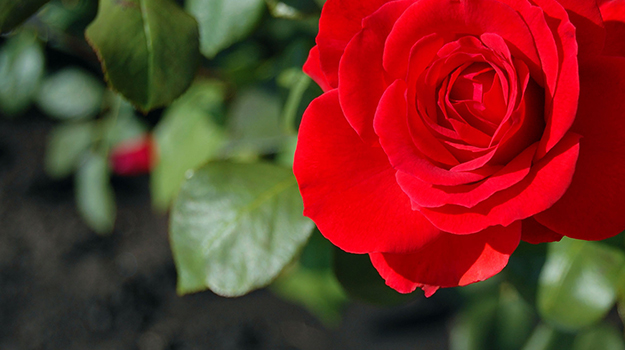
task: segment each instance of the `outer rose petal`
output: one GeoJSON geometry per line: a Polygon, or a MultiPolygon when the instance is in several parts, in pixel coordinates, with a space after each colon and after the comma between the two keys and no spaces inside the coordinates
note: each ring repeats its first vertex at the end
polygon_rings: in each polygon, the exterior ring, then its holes
{"type": "Polygon", "coordinates": [[[521,239],[526,242],[533,244],[536,244],[549,242],[553,242],[561,240],[563,236],[551,230],[537,222],[532,216],[522,221],[522,234],[521,239]]]}
{"type": "MultiPolygon", "coordinates": [[[[579,94],[578,44],[576,38],[577,32],[571,23],[566,11],[556,0],[534,0],[540,7],[552,31],[559,50],[559,65],[557,86],[550,101],[546,104],[546,127],[537,152],[537,159],[541,158],[558,143],[570,128],[575,118],[579,94]]],[[[541,59],[550,54],[541,50],[541,59]]],[[[544,70],[550,68],[543,65],[544,70]]],[[[549,85],[551,91],[553,85],[549,85]]]]}
{"type": "Polygon", "coordinates": [[[581,90],[578,114],[572,130],[582,135],[578,164],[571,185],[565,194],[553,207],[536,216],[537,221],[558,233],[574,238],[589,240],[601,240],[617,234],[625,229],[625,153],[625,59],[618,57],[600,57],[593,61],[586,62],[580,69],[581,90]]]}
{"type": "Polygon", "coordinates": [[[302,120],[295,158],[294,169],[304,201],[304,214],[314,220],[324,236],[343,250],[354,253],[386,252],[403,253],[419,249],[439,235],[439,230],[434,227],[418,212],[412,210],[409,198],[403,193],[395,181],[395,173],[382,149],[365,144],[347,122],[340,108],[337,90],[331,90],[313,101],[306,111],[302,120]]]}
{"type": "Polygon", "coordinates": [[[517,12],[505,4],[495,0],[470,1],[466,0],[451,1],[431,0],[419,0],[409,7],[396,23],[387,40],[383,59],[385,68],[393,78],[403,78],[407,69],[410,50],[413,44],[421,38],[432,33],[457,33],[479,35],[489,32],[497,34],[506,40],[515,57],[523,59],[533,72],[540,66],[536,49],[532,35],[524,21],[517,12]]]}
{"type": "Polygon", "coordinates": [[[605,1],[600,7],[601,12],[604,22],[606,33],[606,38],[603,55],[625,57],[625,36],[625,1],[621,0],[605,1]]]}
{"type": "Polygon", "coordinates": [[[562,197],[571,182],[579,152],[579,135],[570,132],[541,161],[533,166],[529,175],[520,182],[506,190],[500,191],[471,209],[453,205],[448,205],[438,208],[420,208],[421,213],[425,216],[437,227],[444,231],[459,234],[468,234],[480,231],[490,226],[497,225],[507,226],[513,222],[527,218],[543,211],[549,208],[562,197]]]}
{"type": "Polygon", "coordinates": [[[393,0],[327,0],[323,7],[319,25],[319,33],[316,39],[319,49],[321,66],[327,77],[329,84],[334,88],[338,86],[338,69],[340,59],[347,44],[352,38],[361,28],[361,23],[362,19],[374,12],[384,4],[393,0]]]}
{"type": "Polygon", "coordinates": [[[339,99],[346,118],[359,135],[367,142],[377,143],[377,137],[374,133],[373,126],[373,118],[380,98],[388,85],[385,80],[385,74],[382,64],[382,59],[385,40],[397,19],[412,2],[412,0],[400,0],[385,4],[372,15],[362,21],[363,29],[349,42],[341,59],[339,69],[339,74],[341,85],[339,92],[339,99]]]}
{"type": "Polygon", "coordinates": [[[402,293],[408,293],[413,291],[418,287],[428,286],[448,287],[461,286],[487,279],[501,271],[507,264],[509,257],[519,244],[521,235],[521,222],[516,222],[507,227],[495,226],[474,234],[461,236],[445,233],[419,251],[408,254],[394,254],[378,253],[370,254],[372,263],[389,286],[402,293]]]}
{"type": "Polygon", "coordinates": [[[308,58],[303,67],[303,71],[313,79],[321,88],[325,92],[331,90],[332,88],[328,82],[326,77],[321,68],[319,58],[319,54],[318,47],[314,46],[310,51],[308,58]]]}
{"type": "Polygon", "coordinates": [[[596,0],[557,0],[568,12],[570,20],[576,28],[576,36],[579,47],[579,56],[582,58],[596,56],[600,54],[604,46],[605,36],[605,31],[603,25],[603,20],[596,0]]]}

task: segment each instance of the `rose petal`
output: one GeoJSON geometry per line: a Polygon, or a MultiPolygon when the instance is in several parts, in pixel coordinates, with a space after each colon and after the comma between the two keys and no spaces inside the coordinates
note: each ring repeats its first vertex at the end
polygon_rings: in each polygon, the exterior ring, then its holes
{"type": "Polygon", "coordinates": [[[405,96],[406,84],[401,80],[397,80],[388,88],[381,99],[374,121],[374,128],[380,139],[380,143],[389,160],[395,169],[414,175],[427,182],[442,185],[456,185],[469,183],[481,180],[495,172],[491,169],[485,172],[454,172],[443,169],[427,160],[423,154],[417,149],[409,132],[406,117],[406,111],[407,105],[405,96]]]}
{"type": "Polygon", "coordinates": [[[334,88],[338,86],[338,72],[339,62],[346,46],[352,38],[361,28],[361,23],[362,19],[373,13],[389,0],[370,0],[366,1],[356,0],[327,0],[323,7],[319,23],[319,33],[316,39],[319,50],[321,66],[327,78],[330,85],[334,88]]]}
{"type": "Polygon", "coordinates": [[[562,197],[571,182],[579,152],[579,135],[570,132],[558,145],[538,163],[533,166],[529,174],[522,181],[506,190],[498,192],[486,200],[472,208],[467,208],[454,205],[448,205],[438,208],[420,208],[421,213],[425,216],[437,227],[444,231],[459,234],[468,234],[480,231],[490,226],[497,225],[507,226],[513,222],[527,218],[543,211],[549,208],[562,197]]]}
{"type": "Polygon", "coordinates": [[[601,13],[595,0],[556,0],[567,10],[570,20],[576,28],[576,36],[579,47],[579,55],[581,58],[597,56],[602,52],[605,41],[605,30],[603,26],[603,21],[601,13]]]}
{"type": "Polygon", "coordinates": [[[599,6],[604,23],[606,34],[605,44],[602,54],[604,55],[625,57],[625,36],[625,1],[621,0],[614,0],[610,1],[607,1],[599,6]]]}
{"type": "Polygon", "coordinates": [[[396,254],[378,253],[370,254],[371,261],[382,277],[386,280],[386,284],[402,293],[408,293],[425,285],[431,286],[448,287],[461,286],[487,279],[501,271],[507,264],[509,257],[519,244],[521,235],[521,222],[516,222],[507,227],[495,226],[475,234],[462,236],[444,233],[422,249],[410,254],[396,254]]]}
{"type": "Polygon", "coordinates": [[[418,249],[439,235],[439,231],[417,212],[412,210],[409,198],[402,192],[395,180],[395,172],[391,167],[386,156],[379,147],[372,147],[364,143],[346,121],[340,108],[337,90],[332,90],[313,101],[303,116],[295,158],[294,170],[304,201],[304,214],[314,220],[320,230],[332,243],[349,252],[358,253],[381,252],[406,252],[418,249]]]}
{"type": "Polygon", "coordinates": [[[522,220],[522,233],[521,240],[533,244],[552,242],[560,241],[563,237],[563,236],[551,230],[539,223],[532,217],[522,220]]]}
{"type": "Polygon", "coordinates": [[[316,46],[310,50],[309,55],[307,60],[303,66],[303,71],[313,79],[321,88],[325,92],[331,90],[332,88],[328,82],[326,77],[321,68],[319,58],[319,54],[318,47],[316,46]]]}
{"type": "Polygon", "coordinates": [[[487,178],[475,184],[463,185],[450,187],[444,186],[436,186],[422,181],[415,177],[402,172],[398,172],[397,177],[398,183],[404,192],[420,207],[440,207],[447,204],[453,204],[471,208],[488,198],[497,192],[506,189],[522,180],[529,172],[536,148],[536,144],[526,150],[498,172],[487,178]]]}
{"type": "Polygon", "coordinates": [[[625,154],[625,59],[618,57],[602,57],[585,63],[580,70],[581,93],[577,117],[572,130],[582,135],[580,154],[574,177],[570,187],[561,199],[551,208],[536,216],[537,221],[560,234],[575,238],[589,240],[601,240],[617,234],[625,229],[625,154]]]}
{"type": "Polygon", "coordinates": [[[339,95],[341,106],[346,117],[350,124],[365,141],[377,144],[377,137],[373,129],[373,120],[379,99],[388,85],[385,81],[385,75],[382,64],[382,59],[384,43],[395,21],[412,2],[412,0],[403,0],[387,3],[372,15],[363,20],[363,28],[348,44],[339,65],[339,77],[341,84],[339,95]]]}
{"type": "Polygon", "coordinates": [[[513,56],[524,59],[531,67],[532,71],[538,73],[540,65],[533,39],[528,27],[518,13],[508,6],[496,0],[470,1],[465,0],[451,1],[429,0],[420,0],[411,5],[397,21],[386,42],[384,56],[384,67],[393,78],[403,78],[407,70],[410,48],[420,38],[433,33],[454,33],[478,35],[485,33],[496,33],[508,41],[513,56]]]}
{"type": "MultiPolygon", "coordinates": [[[[545,117],[546,127],[537,152],[536,160],[540,159],[556,145],[567,132],[573,123],[575,116],[579,94],[578,44],[576,38],[577,32],[569,20],[566,10],[556,0],[534,0],[544,12],[547,22],[553,33],[558,33],[552,37],[556,40],[559,59],[559,72],[556,90],[549,89],[550,94],[546,95],[545,106],[545,117]]],[[[541,55],[541,59],[551,57],[548,51],[541,55]]]]}

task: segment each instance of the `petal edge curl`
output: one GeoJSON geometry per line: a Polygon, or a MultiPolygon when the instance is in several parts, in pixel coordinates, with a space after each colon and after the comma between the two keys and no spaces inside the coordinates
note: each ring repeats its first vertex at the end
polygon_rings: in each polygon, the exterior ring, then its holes
{"type": "Polygon", "coordinates": [[[433,226],[418,212],[411,209],[410,201],[395,182],[395,171],[390,165],[386,156],[379,147],[373,147],[364,143],[348,123],[341,110],[338,99],[338,93],[336,89],[322,95],[311,103],[303,117],[295,155],[294,170],[304,202],[304,214],[314,220],[322,234],[341,249],[353,253],[390,252],[400,253],[416,250],[438,236],[440,231],[433,226]]]}
{"type": "Polygon", "coordinates": [[[509,257],[519,244],[521,235],[521,222],[516,222],[507,227],[495,226],[472,235],[457,235],[442,233],[439,238],[429,244],[419,251],[408,254],[369,254],[374,266],[389,286],[402,293],[409,293],[419,287],[425,290],[435,287],[449,287],[462,286],[487,279],[500,272],[507,264],[509,257]]]}

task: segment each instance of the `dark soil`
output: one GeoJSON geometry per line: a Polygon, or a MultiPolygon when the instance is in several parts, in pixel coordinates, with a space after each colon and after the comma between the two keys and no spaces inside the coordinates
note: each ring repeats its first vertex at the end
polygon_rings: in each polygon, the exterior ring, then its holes
{"type": "Polygon", "coordinates": [[[74,204],[72,180],[54,181],[43,172],[43,157],[47,135],[54,124],[35,113],[12,121],[0,118],[0,350],[53,349],[71,350],[126,349],[156,350],[177,349],[395,349],[446,349],[450,309],[436,297],[399,307],[383,308],[354,303],[348,305],[338,329],[328,329],[303,308],[283,301],[264,289],[236,299],[223,298],[209,292],[180,297],[175,294],[176,273],[171,256],[167,234],[167,217],[151,211],[147,177],[114,180],[118,209],[116,228],[112,235],[100,238],[81,221],[74,204]]]}

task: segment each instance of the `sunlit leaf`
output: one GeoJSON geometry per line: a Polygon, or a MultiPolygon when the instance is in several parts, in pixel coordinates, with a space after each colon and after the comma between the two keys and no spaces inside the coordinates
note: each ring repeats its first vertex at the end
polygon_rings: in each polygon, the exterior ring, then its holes
{"type": "Polygon", "coordinates": [[[84,152],[89,148],[93,141],[95,129],[95,125],[91,122],[84,122],[82,123],[67,123],[59,125],[51,131],[44,160],[45,169],[48,175],[55,178],[61,178],[72,174],[77,168],[84,152]]]}
{"type": "Polygon", "coordinates": [[[50,0],[0,0],[0,33],[5,33],[11,30],[31,16],[45,4],[50,0]]]}
{"type": "Polygon", "coordinates": [[[76,174],[76,201],[79,212],[89,227],[99,234],[105,234],[110,233],[113,229],[115,220],[116,212],[114,193],[109,181],[109,170],[107,161],[101,154],[91,153],[85,157],[76,174]]]}
{"type": "Polygon", "coordinates": [[[521,350],[558,350],[571,349],[574,338],[572,334],[568,333],[560,332],[552,327],[551,325],[544,323],[540,323],[536,327],[530,337],[521,350]]]}
{"type": "Polygon", "coordinates": [[[303,205],[295,180],[290,169],[262,163],[245,164],[213,162],[198,170],[184,183],[172,209],[170,237],[178,274],[178,291],[183,294],[207,289],[224,296],[238,296],[269,284],[292,259],[309,237],[314,224],[302,215],[303,205]]]}
{"type": "Polygon", "coordinates": [[[6,115],[16,115],[26,110],[30,105],[39,85],[44,69],[44,55],[41,46],[33,34],[29,32],[23,32],[11,38],[0,49],[0,111],[6,115]]]}
{"type": "Polygon", "coordinates": [[[542,318],[565,330],[575,330],[595,323],[602,319],[614,304],[617,294],[618,280],[625,263],[625,255],[619,250],[593,242],[582,241],[564,238],[561,242],[550,244],[547,259],[540,276],[537,297],[538,309],[542,318]]]}
{"type": "Polygon", "coordinates": [[[83,70],[76,68],[66,68],[44,79],[37,97],[38,106],[48,115],[57,119],[63,120],[80,119],[93,117],[100,111],[105,90],[103,84],[90,74],[83,70]]]}
{"type": "Polygon", "coordinates": [[[218,52],[243,38],[250,33],[261,16],[265,7],[264,0],[187,0],[185,4],[187,11],[197,18],[200,30],[200,41],[202,54],[209,58],[215,56],[218,52]]]}
{"type": "Polygon", "coordinates": [[[575,338],[573,346],[573,350],[625,350],[625,343],[623,338],[623,334],[614,327],[608,324],[602,324],[579,333],[575,338]]]}
{"type": "Polygon", "coordinates": [[[171,0],[101,0],[97,17],[86,30],[86,37],[100,58],[105,75],[111,87],[120,93],[144,111],[169,104],[186,90],[192,82],[199,63],[199,44],[197,24],[194,19],[180,8],[171,0]]]}
{"type": "Polygon", "coordinates": [[[154,133],[159,152],[159,160],[151,176],[151,188],[152,198],[155,208],[166,209],[184,181],[186,172],[197,168],[214,158],[225,141],[224,131],[212,119],[211,113],[222,104],[224,91],[220,84],[210,81],[204,81],[195,84],[182,97],[166,110],[164,116],[155,129],[154,133]]]}

